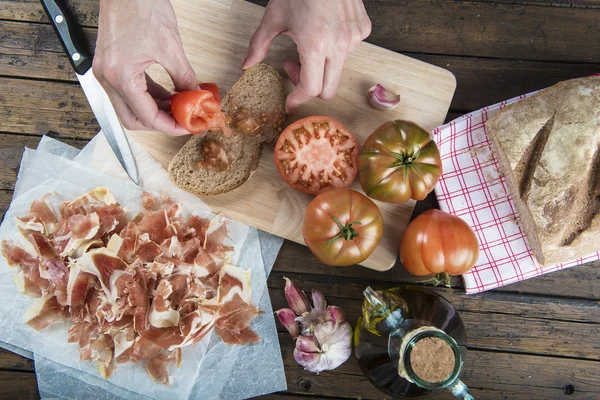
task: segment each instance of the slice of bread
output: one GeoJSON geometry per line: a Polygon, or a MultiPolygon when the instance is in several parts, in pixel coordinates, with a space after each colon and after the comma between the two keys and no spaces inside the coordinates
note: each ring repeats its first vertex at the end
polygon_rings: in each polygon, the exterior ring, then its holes
{"type": "Polygon", "coordinates": [[[222,133],[209,132],[204,134],[192,136],[172,160],[168,168],[170,180],[182,189],[197,195],[212,195],[224,193],[233,190],[247,181],[258,165],[262,149],[261,145],[256,139],[234,131],[231,137],[225,137],[222,133]],[[213,143],[218,144],[225,154],[226,162],[223,166],[220,161],[212,168],[208,166],[209,162],[205,156],[205,148],[213,143]]]}
{"type": "Polygon", "coordinates": [[[234,129],[236,129],[236,115],[242,114],[241,120],[249,115],[254,122],[252,132],[244,132],[250,136],[255,135],[260,143],[275,144],[282,130],[285,117],[285,105],[286,93],[282,77],[275,69],[265,63],[259,63],[245,71],[239,80],[231,89],[222,101],[222,109],[234,119],[234,129]]]}

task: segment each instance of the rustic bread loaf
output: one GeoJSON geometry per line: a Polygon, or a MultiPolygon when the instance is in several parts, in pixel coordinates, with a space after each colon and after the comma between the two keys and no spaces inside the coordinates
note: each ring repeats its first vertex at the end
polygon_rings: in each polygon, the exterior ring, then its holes
{"type": "Polygon", "coordinates": [[[562,82],[537,94],[503,109],[486,123],[487,133],[520,216],[520,224],[525,233],[535,256],[541,264],[550,265],[576,259],[600,250],[600,220],[598,216],[600,207],[600,76],[562,82]]]}
{"type": "Polygon", "coordinates": [[[222,102],[223,110],[233,117],[233,134],[229,137],[223,136],[221,132],[210,132],[192,136],[189,140],[175,156],[169,166],[169,175],[172,182],[182,189],[198,195],[214,195],[231,191],[247,181],[259,163],[263,142],[274,143],[277,139],[281,130],[285,116],[285,93],[282,79],[278,72],[269,66],[261,63],[245,71],[240,79],[232,88],[222,102]]]}
{"type": "Polygon", "coordinates": [[[197,195],[211,195],[224,193],[233,190],[246,182],[258,165],[263,146],[254,139],[235,131],[230,137],[226,137],[220,132],[208,132],[204,134],[192,136],[172,160],[169,166],[169,176],[172,182],[182,189],[197,195]]]}
{"type": "Polygon", "coordinates": [[[241,77],[224,98],[222,102],[223,110],[233,118],[233,126],[243,133],[252,136],[256,136],[260,143],[265,142],[274,146],[282,130],[285,117],[285,104],[286,94],[282,77],[277,71],[267,64],[260,63],[244,71],[241,77]]]}

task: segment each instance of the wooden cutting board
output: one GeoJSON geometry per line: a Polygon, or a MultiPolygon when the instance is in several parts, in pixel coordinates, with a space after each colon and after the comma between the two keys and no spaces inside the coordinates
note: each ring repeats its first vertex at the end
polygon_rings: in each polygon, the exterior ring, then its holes
{"type": "MultiPolygon", "coordinates": [[[[361,143],[381,124],[391,119],[403,119],[413,121],[429,131],[443,123],[456,87],[455,78],[450,72],[440,68],[367,43],[362,43],[346,62],[337,94],[333,100],[314,99],[302,106],[287,119],[286,124],[309,115],[328,115],[340,121],[354,133],[361,143]],[[366,94],[368,88],[379,83],[401,95],[402,99],[399,107],[391,111],[376,111],[369,105],[366,94]]],[[[240,66],[246,55],[249,40],[262,18],[264,8],[241,0],[172,0],[178,20],[185,51],[200,81],[214,82],[227,91],[237,80],[241,74],[240,66]]],[[[272,148],[265,146],[259,168],[242,187],[222,195],[201,198],[216,211],[225,211],[231,218],[299,243],[303,243],[301,232],[305,207],[313,197],[293,190],[281,179],[274,164],[272,148]]],[[[384,216],[384,236],[378,248],[362,265],[380,271],[387,270],[395,264],[400,238],[411,216],[415,202],[411,201],[401,205],[396,205],[377,202],[384,216]]],[[[188,137],[172,138],[159,132],[128,132],[159,162],[166,168],[188,137]]],[[[286,59],[298,59],[295,45],[288,37],[279,37],[274,42],[265,61],[279,70],[283,76],[282,65],[286,59]]],[[[166,87],[173,87],[171,80],[162,68],[151,68],[150,75],[166,87]]],[[[361,190],[357,179],[352,188],[361,190]]],[[[292,86],[288,80],[288,91],[292,86]]]]}

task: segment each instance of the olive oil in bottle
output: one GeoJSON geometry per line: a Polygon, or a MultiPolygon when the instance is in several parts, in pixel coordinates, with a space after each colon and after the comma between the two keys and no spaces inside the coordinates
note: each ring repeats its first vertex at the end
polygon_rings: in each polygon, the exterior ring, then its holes
{"type": "Polygon", "coordinates": [[[354,349],[363,373],[373,385],[388,395],[396,397],[418,397],[447,388],[460,398],[472,399],[465,386],[458,378],[466,352],[466,331],[459,315],[451,304],[436,292],[422,287],[412,286],[402,286],[382,291],[375,291],[369,287],[364,292],[365,298],[362,308],[362,315],[354,329],[354,349]]]}

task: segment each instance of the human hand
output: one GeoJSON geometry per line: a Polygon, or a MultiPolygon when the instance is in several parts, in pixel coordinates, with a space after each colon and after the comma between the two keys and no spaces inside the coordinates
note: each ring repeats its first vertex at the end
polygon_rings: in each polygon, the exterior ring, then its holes
{"type": "Polygon", "coordinates": [[[152,80],[145,72],[152,64],[160,64],[171,77],[177,91],[196,89],[198,84],[195,74],[188,61],[183,49],[174,11],[169,0],[127,0],[100,0],[99,28],[93,67],[94,74],[106,91],[123,125],[129,130],[157,130],[174,136],[189,134],[168,112],[170,92],[152,80]]]}
{"type": "Polygon", "coordinates": [[[324,99],[329,99],[335,96],[345,60],[349,54],[353,52],[361,41],[371,33],[371,23],[361,0],[270,0],[260,24],[252,37],[248,54],[243,63],[244,69],[256,64],[264,59],[274,38],[281,34],[289,36],[296,43],[301,63],[290,61],[284,62],[284,69],[296,87],[289,95],[286,101],[286,110],[291,111],[299,105],[317,96],[324,99]]]}

